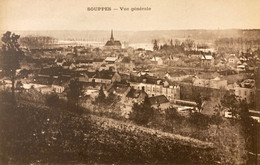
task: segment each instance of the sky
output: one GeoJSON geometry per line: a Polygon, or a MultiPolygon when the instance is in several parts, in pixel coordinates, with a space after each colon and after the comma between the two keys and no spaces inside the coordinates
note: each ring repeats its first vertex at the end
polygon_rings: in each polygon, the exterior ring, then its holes
{"type": "Polygon", "coordinates": [[[109,29],[122,30],[141,31],[150,30],[164,30],[187,29],[228,29],[233,28],[240,29],[260,29],[260,0],[0,0],[0,30],[86,30],[111,30],[109,29]],[[87,11],[88,7],[111,7],[113,11],[87,11]],[[152,9],[148,11],[131,11],[132,7],[148,7],[152,9]],[[129,7],[130,11],[121,11],[119,7],[129,7]]]}

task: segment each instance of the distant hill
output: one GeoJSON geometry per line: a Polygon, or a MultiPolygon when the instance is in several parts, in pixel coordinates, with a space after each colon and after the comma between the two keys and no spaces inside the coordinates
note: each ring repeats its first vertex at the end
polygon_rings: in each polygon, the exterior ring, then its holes
{"type": "MultiPolygon", "coordinates": [[[[251,30],[243,29],[228,29],[226,30],[169,30],[147,31],[118,31],[114,30],[114,35],[115,39],[122,41],[120,42],[137,43],[151,43],[153,39],[157,39],[162,42],[168,41],[171,39],[179,39],[181,40],[186,38],[190,38],[199,41],[213,41],[218,38],[239,38],[239,37],[247,39],[260,39],[260,29],[249,29],[251,30]]],[[[91,41],[106,42],[110,37],[110,31],[102,31],[88,30],[84,31],[66,30],[60,31],[14,31],[14,32],[23,36],[33,35],[54,37],[59,40],[74,40],[91,41]]],[[[5,32],[1,32],[1,34],[3,33],[5,32]]]]}

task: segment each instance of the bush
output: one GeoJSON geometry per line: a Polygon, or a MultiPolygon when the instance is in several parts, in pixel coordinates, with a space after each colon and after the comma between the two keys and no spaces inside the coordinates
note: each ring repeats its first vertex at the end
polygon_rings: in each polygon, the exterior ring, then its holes
{"type": "Polygon", "coordinates": [[[184,119],[184,117],[179,114],[176,109],[172,108],[173,109],[166,109],[165,114],[165,116],[166,120],[175,121],[177,123],[181,123],[184,119]]]}
{"type": "Polygon", "coordinates": [[[52,94],[47,94],[46,97],[46,105],[50,107],[57,107],[59,104],[59,96],[55,93],[50,93],[52,94]]]}
{"type": "Polygon", "coordinates": [[[132,110],[132,112],[130,114],[130,119],[134,121],[136,123],[142,125],[144,125],[148,124],[148,123],[152,118],[154,114],[154,110],[151,106],[150,102],[148,101],[148,97],[146,97],[143,103],[139,105],[140,104],[134,103],[132,110]]]}
{"type": "Polygon", "coordinates": [[[209,116],[199,113],[192,113],[189,119],[189,122],[192,124],[196,125],[196,127],[203,129],[207,129],[211,121],[211,118],[209,116]]]}

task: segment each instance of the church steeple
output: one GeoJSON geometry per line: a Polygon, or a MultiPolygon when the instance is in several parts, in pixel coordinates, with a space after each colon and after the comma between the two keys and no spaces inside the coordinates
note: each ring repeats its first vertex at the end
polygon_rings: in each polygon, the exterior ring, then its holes
{"type": "Polygon", "coordinates": [[[113,41],[114,41],[113,32],[113,28],[111,31],[111,35],[110,40],[113,41]]]}
{"type": "Polygon", "coordinates": [[[122,46],[120,41],[118,40],[114,40],[113,31],[113,29],[111,29],[111,35],[110,40],[107,41],[105,45],[107,48],[112,49],[121,49],[121,45],[122,46]]]}

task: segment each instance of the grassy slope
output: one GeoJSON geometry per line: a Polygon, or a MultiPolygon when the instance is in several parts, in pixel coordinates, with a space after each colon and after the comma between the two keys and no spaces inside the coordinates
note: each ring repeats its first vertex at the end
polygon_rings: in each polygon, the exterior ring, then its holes
{"type": "Polygon", "coordinates": [[[190,164],[197,163],[213,164],[211,163],[217,159],[211,144],[197,140],[177,135],[169,134],[141,127],[135,125],[101,117],[85,115],[81,115],[73,113],[50,108],[37,104],[21,103],[19,107],[15,107],[1,100],[0,109],[0,150],[1,162],[24,163],[40,162],[43,163],[119,163],[186,163],[190,164]]]}

